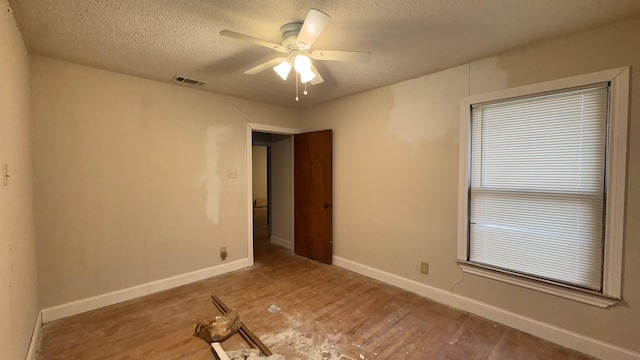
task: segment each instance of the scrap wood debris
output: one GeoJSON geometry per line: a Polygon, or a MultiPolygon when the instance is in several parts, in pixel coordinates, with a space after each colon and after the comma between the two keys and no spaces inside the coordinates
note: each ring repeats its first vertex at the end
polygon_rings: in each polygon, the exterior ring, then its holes
{"type": "Polygon", "coordinates": [[[240,360],[285,360],[284,356],[277,354],[273,354],[255,334],[254,335],[244,323],[240,319],[238,312],[234,309],[230,310],[217,296],[211,296],[212,303],[224,314],[221,316],[217,316],[213,321],[207,320],[202,321],[196,324],[194,332],[194,336],[198,337],[204,340],[212,346],[214,351],[221,359],[240,360]],[[250,349],[233,351],[226,353],[220,345],[220,343],[238,332],[252,347],[256,347],[259,349],[250,349]]]}
{"type": "Polygon", "coordinates": [[[209,343],[224,341],[232,335],[238,332],[242,324],[236,310],[235,309],[223,316],[216,316],[214,321],[205,320],[198,323],[195,328],[194,335],[201,338],[209,343]]]}

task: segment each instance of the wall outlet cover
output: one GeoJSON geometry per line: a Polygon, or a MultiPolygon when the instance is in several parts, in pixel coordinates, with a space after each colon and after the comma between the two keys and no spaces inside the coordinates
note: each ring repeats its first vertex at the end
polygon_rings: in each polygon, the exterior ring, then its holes
{"type": "Polygon", "coordinates": [[[429,264],[425,262],[421,262],[420,272],[426,275],[429,273],[429,264]]]}

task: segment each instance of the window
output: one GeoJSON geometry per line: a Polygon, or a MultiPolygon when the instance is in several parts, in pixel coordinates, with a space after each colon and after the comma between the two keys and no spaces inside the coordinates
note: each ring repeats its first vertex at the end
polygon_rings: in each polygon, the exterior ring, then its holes
{"type": "Polygon", "coordinates": [[[467,98],[463,100],[460,196],[459,262],[466,271],[605,307],[610,305],[620,298],[626,142],[628,87],[628,68],[624,68],[467,98]]]}

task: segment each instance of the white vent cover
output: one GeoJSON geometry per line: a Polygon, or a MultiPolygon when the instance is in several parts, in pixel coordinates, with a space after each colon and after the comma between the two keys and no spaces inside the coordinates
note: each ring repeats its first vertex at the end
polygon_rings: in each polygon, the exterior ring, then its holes
{"type": "Polygon", "coordinates": [[[193,79],[181,76],[176,75],[173,79],[174,81],[192,85],[195,85],[202,86],[206,84],[206,82],[193,79]]]}

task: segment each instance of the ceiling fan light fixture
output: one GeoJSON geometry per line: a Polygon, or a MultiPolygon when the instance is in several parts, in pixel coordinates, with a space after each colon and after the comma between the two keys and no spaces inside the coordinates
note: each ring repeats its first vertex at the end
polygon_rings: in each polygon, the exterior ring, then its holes
{"type": "Polygon", "coordinates": [[[296,92],[296,101],[299,101],[298,90],[301,83],[304,87],[304,95],[308,94],[306,87],[308,82],[312,85],[318,85],[325,81],[313,62],[323,60],[366,63],[370,60],[371,53],[367,52],[334,50],[311,50],[315,41],[330,21],[330,16],[316,9],[310,9],[303,23],[293,22],[282,25],[280,29],[281,45],[268,41],[228,30],[221,30],[220,35],[244,41],[272,49],[285,55],[272,59],[247,70],[244,74],[254,75],[271,68],[285,81],[294,68],[296,92]]]}
{"type": "Polygon", "coordinates": [[[311,60],[305,55],[297,55],[294,60],[294,67],[296,71],[302,75],[305,71],[306,72],[310,71],[311,65],[311,60]]]}
{"type": "Polygon", "coordinates": [[[284,80],[286,81],[289,74],[292,68],[292,65],[287,60],[283,61],[279,64],[277,66],[273,67],[274,71],[284,80]]]}
{"type": "Polygon", "coordinates": [[[300,73],[300,77],[301,83],[306,83],[314,79],[316,75],[311,69],[309,69],[305,71],[300,73]]]}

